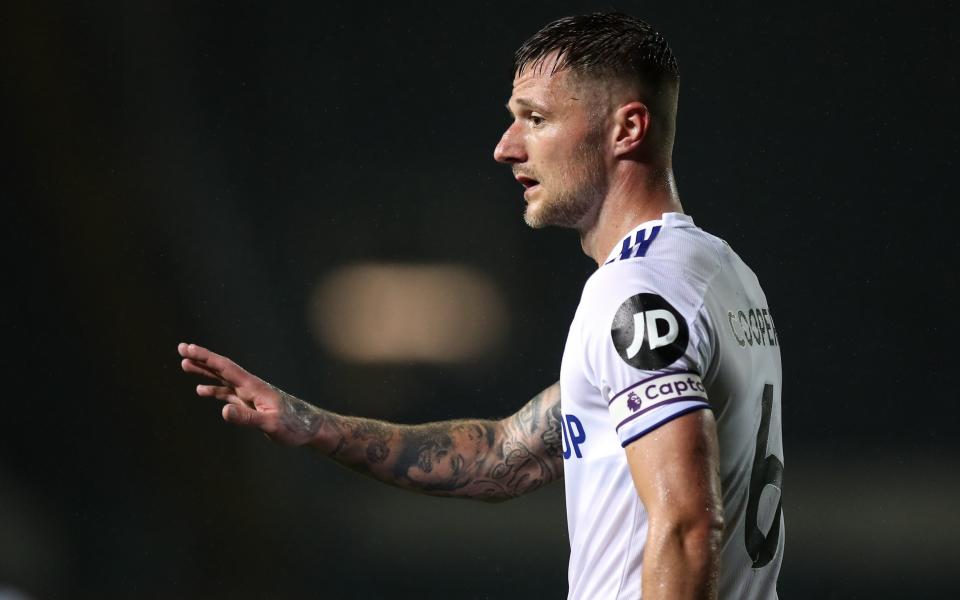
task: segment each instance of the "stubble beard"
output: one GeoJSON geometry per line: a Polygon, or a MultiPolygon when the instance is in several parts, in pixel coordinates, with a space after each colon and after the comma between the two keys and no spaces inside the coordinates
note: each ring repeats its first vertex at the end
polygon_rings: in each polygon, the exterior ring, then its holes
{"type": "Polygon", "coordinates": [[[525,223],[532,228],[539,229],[549,226],[557,226],[566,228],[583,229],[586,216],[605,198],[608,187],[600,146],[600,132],[595,132],[578,146],[575,158],[570,162],[570,167],[560,172],[550,186],[555,192],[543,194],[549,190],[543,188],[541,192],[545,197],[528,204],[524,214],[525,223]]]}

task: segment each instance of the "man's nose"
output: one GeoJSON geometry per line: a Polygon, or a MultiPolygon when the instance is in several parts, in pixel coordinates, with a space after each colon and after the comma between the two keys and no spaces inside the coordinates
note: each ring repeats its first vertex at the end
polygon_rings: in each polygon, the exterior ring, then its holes
{"type": "Polygon", "coordinates": [[[522,142],[522,138],[517,129],[518,123],[514,122],[506,130],[494,150],[493,156],[496,161],[503,163],[521,163],[527,161],[527,156],[522,142]]]}

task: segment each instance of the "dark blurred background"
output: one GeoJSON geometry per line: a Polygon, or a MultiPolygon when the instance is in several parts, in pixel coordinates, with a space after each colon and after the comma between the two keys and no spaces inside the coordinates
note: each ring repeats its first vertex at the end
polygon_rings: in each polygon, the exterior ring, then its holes
{"type": "MultiPolygon", "coordinates": [[[[781,598],[955,598],[960,494],[954,310],[958,304],[957,195],[950,180],[958,168],[958,37],[951,3],[758,4],[730,8],[716,3],[476,3],[454,5],[108,2],[12,2],[0,18],[1,129],[3,136],[5,389],[0,440],[0,597],[283,598],[562,598],[566,591],[567,542],[562,483],[501,506],[421,497],[377,484],[305,451],[276,447],[255,432],[230,428],[219,419],[220,405],[194,396],[195,379],[181,373],[175,344],[186,339],[209,346],[292,393],[332,410],[405,422],[508,415],[557,377],[567,328],[592,265],[569,230],[530,231],[523,222],[521,188],[490,156],[507,120],[512,51],[540,26],[562,15],[614,8],[646,18],[666,36],[678,56],[683,80],[675,164],[682,202],[700,226],[728,240],[762,280],[783,342],[786,546],[781,598]],[[472,323],[485,337],[453,360],[401,347],[378,357],[351,356],[334,338],[382,318],[365,303],[354,320],[330,319],[322,307],[351,274],[419,268],[434,283],[395,293],[445,299],[444,274],[457,273],[485,298],[472,323]]],[[[387,307],[400,276],[370,284],[387,307]]]]}

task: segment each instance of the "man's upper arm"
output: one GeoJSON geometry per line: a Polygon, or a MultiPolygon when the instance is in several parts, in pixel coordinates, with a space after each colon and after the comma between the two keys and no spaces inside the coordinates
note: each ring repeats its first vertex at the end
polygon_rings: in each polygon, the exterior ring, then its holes
{"type": "Polygon", "coordinates": [[[702,292],[688,278],[664,279],[661,272],[641,261],[634,264],[614,264],[601,268],[584,296],[593,310],[583,329],[584,364],[607,405],[611,425],[625,450],[634,482],[653,523],[655,514],[664,509],[674,516],[692,514],[694,506],[702,513],[703,506],[720,507],[716,425],[703,379],[713,352],[712,338],[701,300],[702,292]]]}
{"type": "Polygon", "coordinates": [[[723,520],[716,426],[710,410],[697,410],[679,416],[626,446],[626,455],[637,492],[648,514],[648,529],[643,561],[643,597],[717,599],[723,520]]]}
{"type": "Polygon", "coordinates": [[[558,382],[541,391],[516,413],[501,420],[498,445],[502,450],[504,457],[523,464],[523,469],[530,478],[540,480],[540,485],[563,477],[562,445],[561,436],[560,387],[558,382]]]}
{"type": "Polygon", "coordinates": [[[698,410],[678,417],[630,443],[625,449],[635,487],[649,515],[652,528],[662,523],[683,528],[704,525],[715,527],[722,522],[722,504],[719,473],[719,454],[715,422],[711,410],[698,410]]]}

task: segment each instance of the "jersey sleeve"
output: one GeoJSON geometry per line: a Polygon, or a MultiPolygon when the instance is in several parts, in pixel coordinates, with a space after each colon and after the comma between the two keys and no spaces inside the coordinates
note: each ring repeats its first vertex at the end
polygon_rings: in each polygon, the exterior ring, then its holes
{"type": "Polygon", "coordinates": [[[611,423],[623,447],[676,418],[694,411],[710,408],[703,377],[709,364],[713,346],[702,303],[702,295],[681,280],[656,277],[637,265],[608,265],[609,272],[598,278],[589,292],[594,310],[584,322],[583,340],[585,353],[584,360],[608,408],[611,423]]]}

